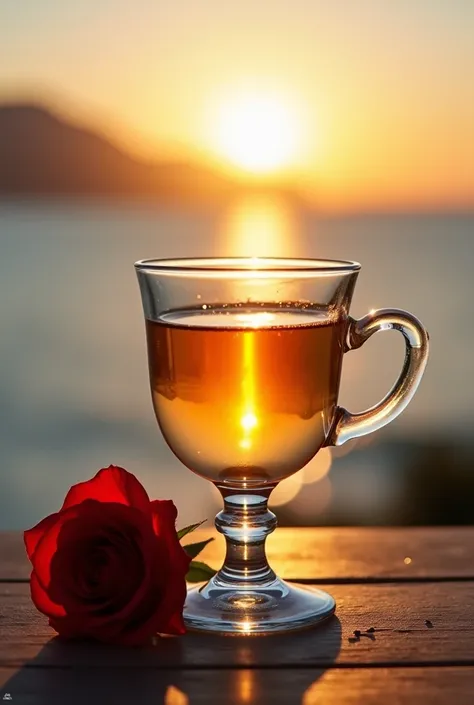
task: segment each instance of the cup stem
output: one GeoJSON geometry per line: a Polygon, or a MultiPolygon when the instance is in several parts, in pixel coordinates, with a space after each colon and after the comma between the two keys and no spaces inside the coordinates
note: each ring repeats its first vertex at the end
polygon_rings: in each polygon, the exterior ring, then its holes
{"type": "Polygon", "coordinates": [[[224,564],[218,573],[202,586],[196,586],[188,591],[184,612],[184,621],[188,629],[236,635],[262,634],[297,629],[318,623],[332,615],[335,608],[334,599],[323,591],[293,584],[280,579],[269,566],[265,551],[265,539],[275,528],[277,523],[275,515],[267,508],[268,498],[275,485],[253,488],[216,484],[224,498],[224,508],[216,517],[216,528],[225,536],[227,549],[224,564]]]}
{"type": "Polygon", "coordinates": [[[224,499],[224,509],[217,514],[215,521],[216,528],[226,538],[226,557],[223,565],[213,580],[215,586],[228,586],[252,589],[270,584],[277,578],[268,563],[265,550],[266,537],[276,528],[277,522],[275,514],[268,509],[268,498],[275,485],[255,488],[231,488],[227,486],[217,485],[224,499]]]}

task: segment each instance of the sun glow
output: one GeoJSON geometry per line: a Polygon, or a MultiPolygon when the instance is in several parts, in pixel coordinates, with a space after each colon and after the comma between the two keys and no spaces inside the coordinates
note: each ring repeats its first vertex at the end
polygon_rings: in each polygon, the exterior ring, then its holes
{"type": "Polygon", "coordinates": [[[289,166],[295,158],[300,130],[296,116],[289,105],[280,97],[256,93],[241,95],[224,103],[218,116],[217,135],[217,148],[222,155],[235,165],[247,171],[258,173],[266,173],[289,166]]]}

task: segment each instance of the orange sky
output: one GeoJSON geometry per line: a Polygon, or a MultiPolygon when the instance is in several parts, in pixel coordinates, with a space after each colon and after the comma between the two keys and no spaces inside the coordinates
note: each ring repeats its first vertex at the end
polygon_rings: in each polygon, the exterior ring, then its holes
{"type": "Polygon", "coordinates": [[[297,145],[284,164],[283,174],[292,176],[326,208],[339,210],[393,208],[474,208],[474,4],[465,0],[355,0],[273,0],[267,4],[245,0],[225,4],[217,0],[174,0],[171,4],[149,0],[62,0],[25,1],[0,5],[0,26],[7,28],[0,50],[0,98],[35,96],[60,105],[77,119],[99,126],[140,156],[195,155],[224,164],[226,159],[217,141],[220,111],[240,93],[273,94],[294,114],[297,145]]]}

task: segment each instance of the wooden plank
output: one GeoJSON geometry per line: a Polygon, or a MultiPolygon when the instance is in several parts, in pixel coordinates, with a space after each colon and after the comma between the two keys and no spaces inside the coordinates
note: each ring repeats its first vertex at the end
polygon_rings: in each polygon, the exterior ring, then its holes
{"type": "Polygon", "coordinates": [[[330,588],[338,603],[337,616],[319,627],[296,633],[266,637],[229,638],[189,633],[184,638],[158,638],[156,646],[144,649],[120,649],[87,643],[64,643],[56,639],[45,618],[35,610],[29,599],[29,585],[16,583],[0,585],[0,666],[19,666],[31,659],[42,665],[69,667],[90,666],[140,667],[151,666],[162,668],[272,667],[287,668],[369,665],[441,664],[450,665],[474,665],[474,582],[372,585],[337,585],[330,588]],[[375,632],[356,638],[353,630],[365,630],[375,627],[375,632]],[[429,619],[433,627],[426,624],[429,619]]]}
{"type": "MultiPolygon", "coordinates": [[[[285,578],[328,582],[376,581],[385,580],[454,579],[474,579],[474,527],[399,528],[279,528],[268,540],[268,555],[276,571],[285,578]]],[[[29,579],[30,568],[24,549],[21,534],[17,532],[0,533],[0,580],[29,579]]],[[[223,539],[213,529],[201,530],[193,535],[193,540],[200,540],[214,535],[216,539],[203,551],[202,558],[217,568],[221,564],[224,550],[223,539]]]]}
{"type": "Polygon", "coordinates": [[[0,669],[0,699],[9,692],[12,705],[75,705],[112,703],[116,705],[148,705],[152,703],[170,705],[248,705],[253,702],[262,705],[417,705],[446,705],[451,702],[460,705],[472,705],[474,688],[474,668],[425,669],[421,668],[323,670],[309,669],[282,672],[275,669],[263,671],[256,670],[162,671],[147,668],[136,671],[110,668],[98,669],[48,669],[27,667],[22,669],[0,669]]]}
{"type": "Polygon", "coordinates": [[[31,571],[31,566],[26,555],[23,540],[23,536],[21,532],[8,532],[4,531],[0,533],[0,580],[19,579],[28,579],[31,571]]]}

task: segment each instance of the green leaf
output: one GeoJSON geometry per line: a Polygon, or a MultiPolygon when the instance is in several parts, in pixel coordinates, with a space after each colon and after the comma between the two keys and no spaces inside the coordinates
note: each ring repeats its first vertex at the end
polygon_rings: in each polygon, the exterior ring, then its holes
{"type": "Polygon", "coordinates": [[[189,533],[193,532],[195,530],[201,526],[207,520],[201,520],[203,521],[193,524],[192,524],[177,531],[178,539],[180,540],[189,533]]]}
{"type": "Polygon", "coordinates": [[[215,575],[217,571],[214,570],[204,563],[199,561],[192,561],[189,568],[186,578],[187,581],[193,583],[198,582],[207,581],[215,575]]]}
{"type": "Polygon", "coordinates": [[[200,552],[204,549],[207,544],[208,544],[215,539],[213,537],[209,538],[209,539],[194,543],[183,546],[184,549],[188,555],[192,558],[196,558],[200,552]]]}

